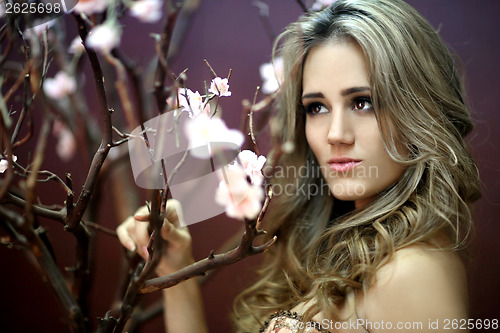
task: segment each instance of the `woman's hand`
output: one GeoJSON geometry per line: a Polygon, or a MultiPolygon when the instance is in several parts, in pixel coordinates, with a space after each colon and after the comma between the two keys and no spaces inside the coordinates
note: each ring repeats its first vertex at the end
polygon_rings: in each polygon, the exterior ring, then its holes
{"type": "MultiPolygon", "coordinates": [[[[190,279],[172,287],[163,290],[164,316],[166,331],[171,332],[191,332],[204,333],[208,332],[204,313],[200,289],[196,279],[190,279]]],[[[166,204],[165,217],[161,230],[161,236],[166,242],[166,251],[156,269],[156,273],[161,276],[169,274],[179,270],[194,262],[191,252],[191,237],[187,227],[178,227],[184,224],[181,205],[177,200],[168,200],[166,204]]],[[[117,233],[121,243],[128,249],[136,252],[147,260],[148,256],[147,245],[149,241],[148,227],[149,213],[147,206],[143,206],[137,210],[135,214],[118,226],[117,233]]]]}
{"type": "MultiPolygon", "coordinates": [[[[184,224],[181,205],[177,200],[171,199],[166,202],[165,218],[161,230],[161,237],[166,241],[166,251],[155,271],[159,275],[164,275],[172,273],[194,262],[191,251],[191,237],[187,227],[178,227],[184,224]]],[[[149,240],[148,228],[149,222],[149,212],[147,207],[143,206],[137,210],[134,216],[130,216],[121,224],[117,228],[118,237],[123,246],[132,251],[135,251],[147,261],[148,255],[147,247],[149,240]]]]}

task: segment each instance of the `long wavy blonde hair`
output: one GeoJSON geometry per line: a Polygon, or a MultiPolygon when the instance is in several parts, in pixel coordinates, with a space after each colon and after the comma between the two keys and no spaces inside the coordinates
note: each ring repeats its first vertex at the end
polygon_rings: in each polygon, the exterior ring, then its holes
{"type": "Polygon", "coordinates": [[[296,192],[288,191],[276,198],[266,220],[271,235],[278,235],[277,244],[267,253],[259,273],[259,280],[236,299],[233,318],[239,333],[257,331],[272,312],[279,310],[288,310],[301,303],[314,299],[314,304],[304,315],[307,320],[320,311],[337,320],[336,306],[344,303],[348,291],[369,287],[378,269],[387,262],[395,251],[409,245],[430,242],[439,234],[446,234],[451,242],[448,250],[462,249],[472,228],[470,204],[480,197],[478,171],[464,139],[473,127],[464,99],[463,86],[452,56],[435,29],[413,8],[401,0],[339,0],[321,12],[307,14],[289,26],[281,36],[279,53],[284,59],[285,80],[281,87],[278,121],[282,126],[282,140],[295,143],[295,152],[282,157],[280,165],[298,169],[318,164],[305,139],[305,118],[300,101],[302,89],[302,67],[309,51],[314,47],[330,41],[345,41],[360,44],[369,65],[369,75],[373,106],[386,148],[391,158],[407,166],[397,183],[387,188],[374,202],[356,211],[351,203],[338,201],[329,193],[323,192],[312,197],[298,189],[311,187],[324,188],[325,181],[319,173],[297,178],[294,174],[273,179],[274,185],[295,186],[296,192]]]}

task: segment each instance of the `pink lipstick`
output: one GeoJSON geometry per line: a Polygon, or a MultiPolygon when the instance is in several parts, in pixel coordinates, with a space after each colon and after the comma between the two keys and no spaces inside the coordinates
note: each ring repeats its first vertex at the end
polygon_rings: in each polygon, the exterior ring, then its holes
{"type": "Polygon", "coordinates": [[[332,158],[327,162],[329,166],[333,171],[340,172],[346,172],[354,168],[362,162],[361,160],[358,160],[347,157],[336,157],[332,158]]]}

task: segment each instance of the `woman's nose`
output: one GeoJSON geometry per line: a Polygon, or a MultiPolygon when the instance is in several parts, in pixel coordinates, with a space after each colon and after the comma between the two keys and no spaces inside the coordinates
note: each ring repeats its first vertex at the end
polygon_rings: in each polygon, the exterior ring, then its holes
{"type": "Polygon", "coordinates": [[[352,126],[354,125],[351,120],[349,116],[345,111],[341,110],[334,110],[331,114],[329,129],[327,136],[327,140],[329,144],[334,145],[350,145],[354,143],[354,135],[352,126]]]}

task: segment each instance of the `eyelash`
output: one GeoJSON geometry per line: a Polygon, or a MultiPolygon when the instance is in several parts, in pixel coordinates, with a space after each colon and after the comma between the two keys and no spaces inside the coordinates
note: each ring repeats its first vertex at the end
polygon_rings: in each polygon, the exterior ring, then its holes
{"type": "MultiPolygon", "coordinates": [[[[373,111],[373,107],[371,98],[369,97],[355,97],[352,101],[351,105],[353,110],[356,111],[362,111],[366,112],[373,111]],[[355,106],[356,107],[358,103],[365,103],[364,107],[360,109],[356,109],[355,106]],[[367,108],[366,104],[370,104],[367,108]]],[[[302,106],[306,114],[314,115],[326,113],[330,112],[328,110],[323,103],[317,102],[313,102],[302,106]],[[318,107],[323,108],[327,110],[326,112],[315,112],[314,109],[318,107]]]]}

